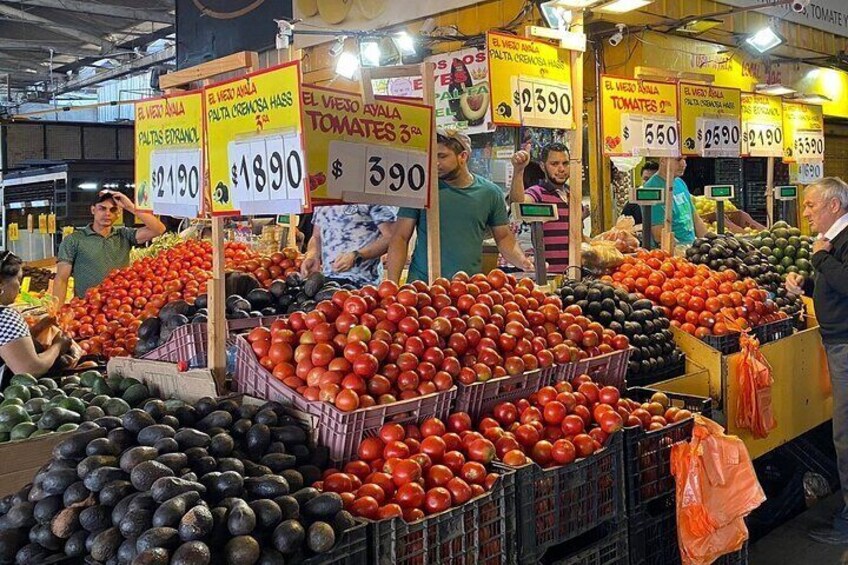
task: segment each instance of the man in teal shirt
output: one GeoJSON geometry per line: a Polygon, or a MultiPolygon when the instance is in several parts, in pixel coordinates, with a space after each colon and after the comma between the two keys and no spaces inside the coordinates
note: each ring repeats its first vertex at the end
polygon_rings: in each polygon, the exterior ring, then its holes
{"type": "MultiPolygon", "coordinates": [[[[527,271],[533,271],[533,265],[522,251],[509,227],[504,195],[498,186],[468,170],[467,162],[471,151],[470,137],[452,130],[438,130],[437,139],[441,256],[441,274],[449,278],[460,271],[472,274],[482,272],[482,243],[489,229],[502,256],[512,264],[527,271]]],[[[413,233],[417,229],[417,239],[409,269],[408,280],[428,280],[427,245],[427,214],[425,210],[401,208],[388,251],[387,278],[398,282],[407,258],[408,246],[413,233]]]]}
{"type": "MultiPolygon", "coordinates": [[[[686,170],[686,160],[684,156],[679,158],[661,158],[659,171],[644,183],[644,188],[665,188],[666,184],[665,176],[670,162],[672,174],[674,175],[672,200],[672,230],[674,235],[675,245],[691,245],[697,237],[702,237],[708,230],[695,209],[691,195],[685,182],[680,177],[686,170]]],[[[665,205],[653,205],[652,210],[652,231],[655,242],[660,242],[665,219],[665,205]]]]}

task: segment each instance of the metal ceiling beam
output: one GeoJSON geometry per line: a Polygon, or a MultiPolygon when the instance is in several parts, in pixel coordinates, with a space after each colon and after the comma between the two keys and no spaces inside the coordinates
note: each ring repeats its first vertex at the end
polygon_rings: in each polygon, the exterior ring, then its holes
{"type": "Polygon", "coordinates": [[[101,50],[97,48],[89,48],[76,44],[59,42],[54,39],[47,40],[29,39],[10,39],[0,38],[0,50],[44,51],[48,52],[52,49],[55,54],[64,54],[79,57],[99,57],[101,54],[101,50]]]}
{"type": "Polygon", "coordinates": [[[25,7],[30,6],[59,9],[71,12],[77,12],[94,15],[99,15],[145,22],[150,21],[158,23],[175,24],[175,16],[165,11],[129,7],[125,6],[100,4],[92,1],[68,0],[2,0],[3,2],[25,7]]]}
{"type": "Polygon", "coordinates": [[[40,25],[55,32],[78,40],[96,45],[103,51],[107,51],[112,45],[102,38],[74,27],[57,22],[8,5],[0,3],[0,13],[27,23],[40,25]]]}

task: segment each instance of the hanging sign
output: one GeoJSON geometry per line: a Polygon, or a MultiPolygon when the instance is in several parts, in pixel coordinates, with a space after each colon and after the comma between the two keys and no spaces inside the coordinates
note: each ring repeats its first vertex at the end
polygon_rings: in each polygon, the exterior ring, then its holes
{"type": "Polygon", "coordinates": [[[57,230],[56,229],[56,214],[49,214],[47,217],[47,233],[51,235],[55,234],[57,230]]]}
{"type": "Polygon", "coordinates": [[[680,155],[680,131],[678,123],[678,93],[676,84],[643,80],[626,79],[605,75],[601,77],[603,151],[605,156],[635,156],[676,157],[680,155]]]}
{"type": "Polygon", "coordinates": [[[8,227],[8,239],[13,242],[19,240],[19,227],[17,223],[10,223],[8,227]]]}
{"type": "Polygon", "coordinates": [[[196,218],[202,209],[204,172],[202,148],[203,144],[202,93],[198,91],[142,101],[135,103],[135,171],[136,201],[138,209],[176,217],[196,218]]]}
{"type": "Polygon", "coordinates": [[[43,214],[39,214],[38,219],[39,233],[43,234],[47,234],[47,215],[43,214]]]}
{"type": "Polygon", "coordinates": [[[312,198],[326,204],[338,201],[423,208],[429,207],[429,194],[433,107],[406,100],[377,98],[373,104],[366,104],[360,95],[347,93],[312,85],[303,85],[303,120],[306,137],[308,175],[312,198]]]}
{"type": "Polygon", "coordinates": [[[759,94],[743,93],[741,97],[742,105],[742,155],[752,157],[783,157],[784,134],[782,100],[778,97],[759,94]]]}
{"type": "MultiPolygon", "coordinates": [[[[783,102],[784,144],[784,162],[813,163],[823,163],[825,146],[823,114],[821,106],[790,102],[783,102]]],[[[809,173],[815,170],[808,167],[805,172],[809,173]]],[[[817,180],[822,177],[818,177],[811,180],[817,180]]]]}
{"type": "Polygon", "coordinates": [[[310,208],[303,144],[300,101],[301,82],[300,63],[295,61],[206,87],[203,94],[205,127],[207,134],[209,171],[212,213],[216,215],[299,213],[310,208]]]}
{"type": "Polygon", "coordinates": [[[497,126],[530,126],[565,129],[574,128],[573,105],[573,95],[571,89],[571,70],[568,51],[547,43],[489,31],[487,38],[493,121],[497,126]]]}
{"type": "Polygon", "coordinates": [[[682,154],[706,157],[739,157],[741,150],[741,91],[736,89],[686,83],[679,83],[682,140],[682,154]]]}

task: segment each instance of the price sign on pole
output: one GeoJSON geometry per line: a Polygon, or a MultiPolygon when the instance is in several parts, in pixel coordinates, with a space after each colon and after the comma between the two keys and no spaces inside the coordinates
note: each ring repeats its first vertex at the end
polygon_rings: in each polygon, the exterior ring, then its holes
{"type": "Polygon", "coordinates": [[[806,185],[824,177],[823,164],[825,145],[823,115],[822,108],[818,106],[791,102],[784,102],[783,107],[783,118],[785,135],[784,150],[784,163],[798,163],[798,182],[806,185]]]}
{"type": "Polygon", "coordinates": [[[705,157],[739,157],[741,150],[741,93],[738,89],[724,88],[686,83],[680,83],[679,88],[681,115],[682,143],[682,151],[684,155],[695,155],[705,157]]]}
{"type": "Polygon", "coordinates": [[[19,227],[17,223],[11,223],[8,227],[8,237],[9,241],[14,242],[19,240],[19,227]]]}
{"type": "Polygon", "coordinates": [[[52,235],[56,233],[56,214],[49,214],[47,220],[47,233],[52,235]]]}
{"type": "MultiPolygon", "coordinates": [[[[797,175],[796,182],[803,184],[810,184],[824,177],[824,170],[823,161],[819,160],[820,161],[806,161],[797,163],[797,175]]],[[[790,166],[790,171],[793,169],[790,166]]]]}
{"type": "Polygon", "coordinates": [[[603,152],[607,156],[640,156],[675,157],[680,155],[680,131],[678,123],[678,96],[676,84],[628,79],[604,75],[601,79],[603,152]]]}
{"type": "Polygon", "coordinates": [[[43,214],[39,214],[38,218],[39,234],[47,234],[47,215],[43,214]]]}
{"type": "Polygon", "coordinates": [[[570,129],[574,127],[573,106],[573,94],[571,90],[571,69],[568,52],[548,43],[490,31],[487,38],[492,115],[495,125],[506,126],[528,126],[570,129]]]}
{"type": "Polygon", "coordinates": [[[360,96],[305,84],[303,95],[304,128],[307,142],[307,158],[312,197],[324,204],[342,202],[378,204],[423,208],[429,207],[429,194],[433,107],[400,99],[376,98],[373,104],[365,104],[360,96]]]}
{"type": "Polygon", "coordinates": [[[135,170],[136,202],[139,209],[172,216],[193,218],[198,216],[203,206],[203,190],[204,168],[202,147],[203,143],[202,95],[200,91],[141,101],[135,104],[136,115],[135,138],[136,149],[135,170]]]}
{"type": "Polygon", "coordinates": [[[299,213],[310,208],[307,169],[303,147],[303,131],[301,119],[301,74],[299,61],[295,61],[204,88],[204,116],[207,134],[212,213],[216,215],[299,213]]]}
{"type": "Polygon", "coordinates": [[[742,102],[742,156],[759,157],[782,157],[784,142],[783,107],[781,98],[758,94],[743,93],[741,98],[742,102]]]}

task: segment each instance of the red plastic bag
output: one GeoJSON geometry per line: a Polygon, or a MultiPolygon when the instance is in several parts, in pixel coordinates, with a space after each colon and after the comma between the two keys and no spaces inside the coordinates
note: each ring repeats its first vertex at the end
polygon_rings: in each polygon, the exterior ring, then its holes
{"type": "Polygon", "coordinates": [[[743,519],[766,499],[759,484],[746,448],[740,438],[725,435],[721,426],[710,420],[696,415],[692,441],[673,446],[671,456],[672,473],[676,481],[677,521],[678,537],[683,565],[708,565],[723,555],[740,550],[749,535],[743,519]]]}
{"type": "Polygon", "coordinates": [[[741,354],[737,373],[739,394],[737,398],[736,417],[736,426],[741,429],[749,429],[755,438],[765,438],[777,425],[772,409],[771,385],[773,385],[772,370],[759,348],[759,340],[744,333],[740,336],[741,354]]]}

